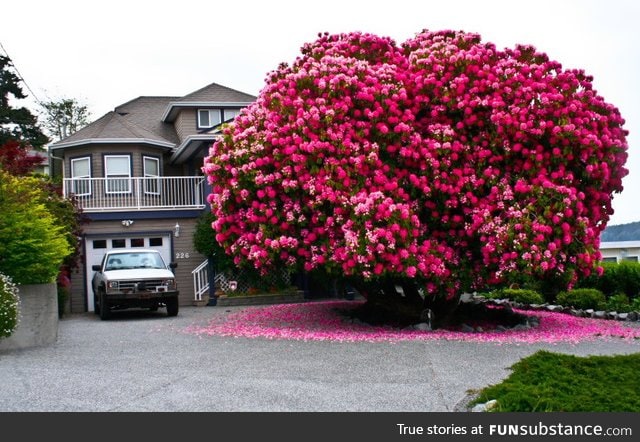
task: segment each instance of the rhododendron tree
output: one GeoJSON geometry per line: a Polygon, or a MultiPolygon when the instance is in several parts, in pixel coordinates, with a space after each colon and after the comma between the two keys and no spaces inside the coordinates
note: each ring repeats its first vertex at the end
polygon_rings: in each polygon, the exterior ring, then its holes
{"type": "Polygon", "coordinates": [[[213,145],[203,167],[213,188],[209,198],[215,218],[213,234],[238,265],[250,265],[265,272],[282,265],[306,271],[322,270],[344,276],[369,299],[383,295],[416,312],[453,305],[463,291],[498,283],[516,274],[548,279],[566,274],[568,283],[595,270],[599,257],[599,236],[612,213],[612,195],[622,190],[627,145],[623,119],[616,107],[606,102],[592,87],[592,78],[579,70],[567,70],[529,45],[501,50],[472,33],[423,31],[399,46],[391,39],[363,33],[324,35],[302,47],[301,54],[291,65],[283,64],[269,74],[258,99],[223,129],[223,137],[213,145]]]}

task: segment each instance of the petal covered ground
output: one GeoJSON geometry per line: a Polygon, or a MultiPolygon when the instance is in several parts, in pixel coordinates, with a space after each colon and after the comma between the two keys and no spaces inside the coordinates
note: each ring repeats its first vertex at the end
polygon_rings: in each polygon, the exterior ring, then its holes
{"type": "Polygon", "coordinates": [[[373,326],[351,322],[343,312],[361,306],[361,302],[345,301],[323,301],[315,302],[249,307],[223,315],[216,316],[205,326],[193,326],[188,328],[187,332],[199,335],[209,335],[252,338],[285,339],[313,341],[368,342],[392,342],[414,340],[451,340],[500,343],[575,342],[599,338],[611,338],[640,339],[640,328],[628,326],[616,321],[580,318],[565,314],[540,311],[518,311],[523,314],[537,316],[541,322],[538,327],[524,330],[490,331],[472,333],[442,329],[433,331],[403,330],[391,327],[373,326]]]}

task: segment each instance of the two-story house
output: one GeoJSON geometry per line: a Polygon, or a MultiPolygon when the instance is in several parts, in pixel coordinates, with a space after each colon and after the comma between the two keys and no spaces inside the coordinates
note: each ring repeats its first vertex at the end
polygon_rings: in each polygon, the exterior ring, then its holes
{"type": "Polygon", "coordinates": [[[71,277],[71,295],[69,308],[71,312],[94,311],[94,301],[91,287],[92,265],[99,264],[107,250],[122,248],[150,248],[159,250],[167,262],[177,261],[176,277],[180,294],[180,304],[187,304],[201,296],[204,284],[202,274],[206,268],[205,258],[193,249],[193,234],[197,219],[207,207],[208,184],[201,171],[204,159],[217,136],[221,124],[234,118],[240,110],[255,100],[254,96],[213,83],[183,97],[140,97],[123,104],[67,138],[50,146],[52,175],[63,176],[65,196],[74,195],[90,221],[85,225],[82,239],[83,251],[81,266],[71,277]]]}

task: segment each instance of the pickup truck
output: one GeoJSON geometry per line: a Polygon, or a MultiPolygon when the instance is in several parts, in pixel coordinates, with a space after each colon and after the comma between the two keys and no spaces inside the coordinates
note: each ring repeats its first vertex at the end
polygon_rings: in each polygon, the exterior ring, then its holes
{"type": "Polygon", "coordinates": [[[92,280],[92,286],[94,298],[95,313],[99,315],[102,320],[109,319],[113,310],[132,308],[147,308],[154,311],[161,307],[166,307],[168,316],[177,316],[179,308],[178,299],[179,295],[173,270],[177,267],[177,263],[171,263],[167,266],[158,251],[143,249],[119,249],[108,251],[105,255],[100,265],[93,265],[91,270],[95,271],[92,280]]]}

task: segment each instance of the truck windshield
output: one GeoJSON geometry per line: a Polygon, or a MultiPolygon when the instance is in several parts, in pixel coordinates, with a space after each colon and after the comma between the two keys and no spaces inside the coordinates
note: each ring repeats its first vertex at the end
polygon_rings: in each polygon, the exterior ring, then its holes
{"type": "Polygon", "coordinates": [[[108,255],[105,267],[105,271],[116,270],[137,269],[141,268],[162,269],[167,268],[159,253],[149,252],[124,252],[108,255]]]}

